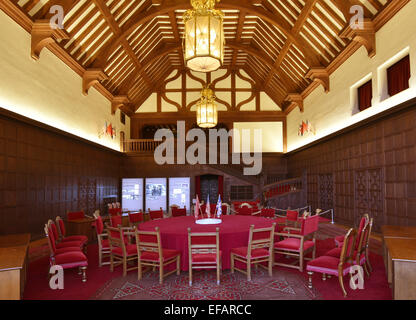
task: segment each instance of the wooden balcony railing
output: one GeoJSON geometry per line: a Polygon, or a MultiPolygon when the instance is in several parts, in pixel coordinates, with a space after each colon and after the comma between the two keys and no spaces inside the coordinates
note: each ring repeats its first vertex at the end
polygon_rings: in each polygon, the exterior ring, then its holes
{"type": "Polygon", "coordinates": [[[298,191],[302,190],[302,179],[303,178],[299,177],[297,178],[289,179],[281,181],[266,185],[263,188],[264,194],[266,199],[268,199],[284,194],[291,192],[298,191]]]}
{"type": "Polygon", "coordinates": [[[163,142],[157,141],[152,140],[154,139],[136,139],[132,140],[124,141],[123,146],[123,152],[129,153],[133,152],[134,153],[147,153],[154,152],[158,145],[159,145],[163,142]]]}

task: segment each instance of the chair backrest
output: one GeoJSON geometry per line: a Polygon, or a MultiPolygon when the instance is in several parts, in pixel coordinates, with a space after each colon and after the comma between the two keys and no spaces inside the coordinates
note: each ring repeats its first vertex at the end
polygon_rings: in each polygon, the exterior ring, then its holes
{"type": "Polygon", "coordinates": [[[45,234],[48,240],[48,244],[50,251],[51,255],[54,255],[56,251],[56,247],[55,240],[53,236],[52,230],[49,228],[48,224],[45,224],[44,229],[45,234]]]}
{"type": "Polygon", "coordinates": [[[241,203],[239,207],[241,208],[242,207],[246,207],[250,208],[254,207],[250,204],[246,202],[242,203],[241,203]]]}
{"type": "Polygon", "coordinates": [[[171,205],[170,204],[168,215],[171,216],[172,216],[172,212],[175,208],[179,208],[179,206],[175,204],[171,205]]]}
{"type": "Polygon", "coordinates": [[[216,253],[217,257],[217,261],[219,261],[219,256],[220,252],[219,247],[219,228],[217,227],[215,232],[196,232],[192,233],[190,228],[188,228],[188,241],[189,259],[190,262],[193,254],[209,254],[216,253]]]}
{"type": "Polygon", "coordinates": [[[124,257],[126,255],[125,236],[122,227],[116,227],[118,228],[111,227],[107,227],[107,231],[110,248],[111,251],[115,249],[116,248],[121,248],[124,257]]]}
{"type": "Polygon", "coordinates": [[[47,223],[48,229],[52,235],[55,242],[59,239],[58,231],[56,226],[53,220],[49,219],[47,223]]]}
{"type": "Polygon", "coordinates": [[[176,207],[172,207],[172,217],[186,216],[187,212],[186,214],[186,207],[182,208],[176,207]]]}
{"type": "Polygon", "coordinates": [[[121,208],[121,206],[120,202],[116,202],[115,205],[116,203],[116,208],[121,208]]]}
{"type": "Polygon", "coordinates": [[[144,215],[142,211],[140,210],[139,212],[131,213],[128,214],[129,218],[129,222],[131,225],[134,224],[140,223],[144,221],[144,215]]]}
{"type": "Polygon", "coordinates": [[[265,217],[274,218],[275,216],[275,209],[269,208],[262,208],[260,214],[261,217],[265,217]]]}
{"type": "Polygon", "coordinates": [[[108,204],[108,209],[114,208],[113,207],[112,203],[108,203],[107,206],[108,204]]]}
{"type": "Polygon", "coordinates": [[[301,227],[300,234],[304,236],[315,233],[318,230],[319,226],[319,216],[315,216],[309,216],[305,218],[301,219],[301,227]]]}
{"type": "Polygon", "coordinates": [[[161,207],[160,210],[150,210],[150,208],[148,208],[149,215],[151,220],[163,219],[164,218],[163,215],[163,210],[161,207]]]}
{"type": "Polygon", "coordinates": [[[116,215],[115,216],[111,216],[110,220],[111,222],[111,227],[115,228],[119,228],[118,227],[123,225],[122,216],[116,215]]]}
{"type": "Polygon", "coordinates": [[[160,231],[159,227],[155,227],[155,231],[142,231],[135,228],[134,229],[138,255],[139,260],[143,252],[151,252],[158,253],[160,262],[163,258],[160,231]]]}
{"type": "Polygon", "coordinates": [[[66,233],[65,225],[63,220],[62,220],[60,216],[57,216],[55,220],[57,227],[60,238],[61,238],[65,237],[66,233]]]}
{"type": "Polygon", "coordinates": [[[236,209],[236,214],[239,215],[252,215],[253,211],[251,207],[244,206],[236,209]]]}
{"type": "Polygon", "coordinates": [[[222,214],[225,215],[229,215],[231,212],[231,208],[229,204],[227,203],[222,203],[222,214]]]}
{"type": "Polygon", "coordinates": [[[75,212],[67,212],[67,219],[68,221],[81,219],[85,218],[85,214],[84,211],[79,211],[75,212]]]}
{"type": "Polygon", "coordinates": [[[368,224],[369,220],[369,216],[368,214],[364,214],[360,220],[359,226],[358,226],[356,238],[355,249],[359,248],[358,247],[361,236],[361,234],[365,226],[368,224]]]}
{"type": "Polygon", "coordinates": [[[99,213],[97,211],[92,215],[94,215],[95,221],[95,226],[97,234],[100,235],[104,232],[104,224],[102,219],[99,213]]]}
{"type": "Polygon", "coordinates": [[[290,221],[297,221],[299,214],[300,213],[296,210],[287,210],[286,213],[286,219],[290,221]]]}
{"type": "Polygon", "coordinates": [[[342,246],[339,265],[338,268],[341,272],[343,268],[343,266],[347,263],[353,263],[354,251],[356,232],[352,227],[351,229],[349,229],[344,238],[343,246],[342,246]]]}
{"type": "Polygon", "coordinates": [[[356,258],[358,263],[361,257],[361,256],[366,250],[368,248],[373,221],[373,217],[369,220],[368,220],[364,227],[359,234],[358,230],[357,233],[357,238],[359,237],[358,242],[356,238],[356,248],[357,254],[356,258]]]}
{"type": "Polygon", "coordinates": [[[273,248],[274,234],[276,223],[273,223],[271,227],[261,228],[255,229],[254,225],[250,225],[249,238],[247,256],[247,258],[251,259],[251,254],[253,250],[262,248],[269,249],[269,254],[272,254],[273,248]]]}
{"type": "Polygon", "coordinates": [[[110,208],[109,207],[108,212],[110,216],[114,216],[121,215],[122,213],[122,209],[120,208],[116,208],[112,207],[114,208],[110,208]]]}

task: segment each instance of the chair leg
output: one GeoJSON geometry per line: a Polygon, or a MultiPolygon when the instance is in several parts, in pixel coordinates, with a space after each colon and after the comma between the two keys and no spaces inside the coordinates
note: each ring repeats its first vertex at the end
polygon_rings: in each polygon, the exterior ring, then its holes
{"type": "Polygon", "coordinates": [[[113,272],[114,270],[114,260],[112,252],[110,255],[110,271],[113,272]]]}
{"type": "Polygon", "coordinates": [[[99,267],[102,267],[102,252],[100,248],[99,249],[99,267]]]}
{"type": "Polygon", "coordinates": [[[123,276],[124,278],[127,274],[127,261],[125,257],[123,257],[123,276]]]}
{"type": "Polygon", "coordinates": [[[176,275],[180,275],[180,270],[181,272],[180,265],[180,256],[177,256],[176,265],[177,270],[176,271],[176,275]]]}
{"type": "Polygon", "coordinates": [[[142,278],[142,268],[141,263],[139,258],[138,261],[138,280],[141,280],[142,278]]]}
{"type": "Polygon", "coordinates": [[[344,297],[348,296],[347,295],[347,294],[344,287],[343,276],[342,274],[339,274],[339,281],[344,297]]]}
{"type": "Polygon", "coordinates": [[[273,274],[272,275],[273,269],[273,253],[271,257],[269,257],[268,265],[268,269],[269,275],[271,278],[273,274]]]}
{"type": "Polygon", "coordinates": [[[82,267],[81,266],[82,278],[82,282],[86,282],[87,280],[86,272],[87,268],[86,266],[82,267]]]}
{"type": "Polygon", "coordinates": [[[372,266],[371,266],[369,258],[368,249],[365,251],[366,260],[365,264],[366,262],[367,265],[370,272],[374,271],[373,270],[372,266]]]}
{"type": "Polygon", "coordinates": [[[304,263],[303,251],[301,251],[299,257],[299,271],[302,272],[303,272],[303,261],[304,263]]]}
{"type": "Polygon", "coordinates": [[[247,263],[247,281],[251,281],[251,261],[248,260],[247,263]]]}
{"type": "Polygon", "coordinates": [[[308,276],[308,288],[311,289],[313,288],[312,279],[313,272],[309,271],[307,272],[308,276]]]}
{"type": "Polygon", "coordinates": [[[234,271],[234,256],[231,252],[231,272],[233,275],[234,271]]]}
{"type": "Polygon", "coordinates": [[[160,284],[163,284],[163,279],[164,275],[163,274],[164,272],[163,263],[160,263],[159,268],[159,275],[160,279],[159,280],[160,284]]]}
{"type": "Polygon", "coordinates": [[[220,283],[220,263],[217,263],[217,285],[221,284],[220,283]]]}
{"type": "Polygon", "coordinates": [[[364,262],[363,266],[366,274],[368,278],[369,276],[370,278],[370,274],[368,268],[367,269],[367,264],[364,262]]]}
{"type": "Polygon", "coordinates": [[[325,281],[327,280],[326,275],[324,272],[322,275],[322,280],[325,281]]]}

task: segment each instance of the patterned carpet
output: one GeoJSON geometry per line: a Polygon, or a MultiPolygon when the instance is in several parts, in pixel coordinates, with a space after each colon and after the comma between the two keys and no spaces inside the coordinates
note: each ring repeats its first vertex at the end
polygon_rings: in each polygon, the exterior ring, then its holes
{"type": "Polygon", "coordinates": [[[111,280],[90,299],[107,300],[225,300],[308,300],[322,299],[317,290],[312,289],[308,289],[306,280],[299,275],[282,270],[274,271],[272,279],[268,275],[267,270],[260,268],[252,271],[252,281],[247,281],[245,275],[237,272],[233,274],[226,270],[221,277],[221,285],[216,286],[216,276],[215,272],[209,271],[200,271],[194,272],[193,286],[189,286],[188,281],[188,272],[183,272],[179,277],[173,276],[168,276],[162,285],[159,284],[158,272],[146,272],[142,281],[137,281],[137,272],[130,272],[125,278],[121,277],[111,280]]]}

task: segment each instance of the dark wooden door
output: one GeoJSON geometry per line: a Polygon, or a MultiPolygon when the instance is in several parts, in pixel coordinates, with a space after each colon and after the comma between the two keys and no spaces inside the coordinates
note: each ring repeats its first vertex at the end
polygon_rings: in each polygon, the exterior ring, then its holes
{"type": "Polygon", "coordinates": [[[209,194],[210,203],[216,203],[218,199],[218,176],[216,175],[202,175],[200,179],[201,183],[201,199],[199,200],[203,200],[206,203],[208,195],[209,194]]]}

